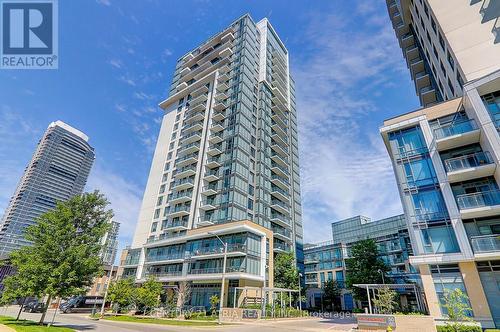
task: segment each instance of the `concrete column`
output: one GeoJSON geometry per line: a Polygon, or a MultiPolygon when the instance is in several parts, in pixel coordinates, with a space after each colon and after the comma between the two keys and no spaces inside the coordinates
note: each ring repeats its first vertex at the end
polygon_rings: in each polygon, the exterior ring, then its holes
{"type": "Polygon", "coordinates": [[[419,265],[420,274],[422,281],[423,288],[429,311],[429,314],[434,317],[437,318],[442,316],[441,313],[439,301],[435,288],[429,265],[419,265]]]}
{"type": "Polygon", "coordinates": [[[490,310],[482,285],[478,272],[476,268],[475,262],[471,261],[466,262],[460,262],[459,265],[462,276],[469,299],[473,312],[474,317],[478,318],[478,320],[492,320],[492,316],[490,310]]]}

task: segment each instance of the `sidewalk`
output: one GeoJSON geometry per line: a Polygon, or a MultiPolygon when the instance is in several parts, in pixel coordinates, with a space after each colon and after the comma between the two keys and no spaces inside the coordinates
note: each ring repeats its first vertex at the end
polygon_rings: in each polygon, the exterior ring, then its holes
{"type": "Polygon", "coordinates": [[[0,332],[15,332],[15,330],[3,324],[0,324],[0,332]]]}

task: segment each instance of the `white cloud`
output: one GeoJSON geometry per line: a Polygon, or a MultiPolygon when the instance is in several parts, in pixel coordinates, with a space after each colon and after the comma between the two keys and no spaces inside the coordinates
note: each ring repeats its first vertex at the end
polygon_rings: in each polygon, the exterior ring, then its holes
{"type": "Polygon", "coordinates": [[[134,183],[122,176],[110,168],[97,158],[87,182],[86,191],[98,190],[106,196],[110,203],[110,208],[112,208],[115,214],[114,219],[120,223],[120,232],[119,234],[120,248],[131,243],[135,228],[142,198],[143,192],[143,188],[134,183]]]}
{"type": "Polygon", "coordinates": [[[131,86],[136,86],[136,82],[131,78],[127,76],[122,76],[121,75],[120,80],[123,82],[131,86]]]}
{"type": "Polygon", "coordinates": [[[301,168],[305,241],[314,242],[331,239],[330,222],[361,214],[377,219],[401,212],[401,206],[390,162],[378,132],[377,125],[368,124],[371,116],[376,112],[383,112],[374,97],[382,87],[391,85],[394,76],[404,71],[399,56],[400,51],[389,23],[381,26],[369,22],[370,29],[361,29],[359,15],[369,14],[374,22],[381,20],[370,5],[359,3],[357,14],[343,15],[314,14],[309,16],[309,24],[303,35],[298,37],[309,42],[310,55],[294,64],[299,118],[299,135],[301,150],[301,168]]]}
{"type": "Polygon", "coordinates": [[[101,5],[108,6],[108,7],[111,6],[111,1],[109,0],[96,0],[97,3],[101,5]]]}
{"type": "Polygon", "coordinates": [[[109,64],[118,69],[122,68],[123,64],[121,60],[117,59],[112,59],[108,61],[109,64]]]}

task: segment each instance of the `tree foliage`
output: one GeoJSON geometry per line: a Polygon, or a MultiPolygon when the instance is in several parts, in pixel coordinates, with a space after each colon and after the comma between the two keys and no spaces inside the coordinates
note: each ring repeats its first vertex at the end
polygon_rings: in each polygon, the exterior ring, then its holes
{"type": "Polygon", "coordinates": [[[443,307],[445,308],[448,314],[449,321],[445,324],[453,331],[461,331],[462,326],[461,322],[466,321],[472,321],[470,314],[472,310],[469,305],[469,300],[467,295],[459,288],[456,288],[452,290],[445,290],[443,307]]]}
{"type": "MultiPolygon", "coordinates": [[[[47,296],[46,307],[50,304],[50,300],[55,297],[65,298],[83,293],[92,283],[94,278],[102,273],[102,263],[99,255],[102,246],[100,242],[109,227],[108,222],[113,216],[112,211],[107,209],[108,202],[104,196],[97,191],[76,196],[65,202],[58,202],[55,208],[41,215],[35,224],[27,228],[25,238],[33,243],[10,254],[11,263],[17,271],[15,275],[7,278],[5,282],[4,298],[11,297],[21,294],[27,294],[38,297],[47,296]]],[[[39,322],[43,323],[45,311],[39,322]]]]}
{"type": "Polygon", "coordinates": [[[219,303],[220,301],[218,296],[216,295],[214,295],[210,297],[210,310],[212,314],[218,310],[219,303]]]}
{"type": "Polygon", "coordinates": [[[133,278],[126,278],[122,279],[112,282],[108,290],[108,299],[112,302],[118,306],[118,310],[120,310],[131,305],[135,303],[136,289],[133,278]]]}
{"type": "Polygon", "coordinates": [[[396,310],[398,303],[396,302],[397,292],[393,290],[388,287],[385,287],[378,290],[375,296],[372,301],[375,306],[380,314],[392,314],[396,310]]]}
{"type": "Polygon", "coordinates": [[[322,288],[323,290],[323,300],[325,304],[330,306],[333,310],[335,306],[335,302],[341,294],[341,289],[339,286],[338,282],[334,280],[329,280],[324,283],[322,288]]]}
{"type": "Polygon", "coordinates": [[[277,287],[291,289],[298,289],[299,278],[299,274],[297,269],[295,260],[295,256],[293,252],[289,252],[285,253],[280,253],[275,257],[274,262],[274,286],[277,287]]]}
{"type": "MultiPolygon", "coordinates": [[[[378,249],[374,240],[372,239],[360,240],[351,247],[351,258],[346,259],[346,285],[352,292],[355,298],[359,300],[366,300],[366,291],[353,286],[355,284],[371,284],[382,283],[382,273],[385,275],[391,269],[379,256],[378,249]]],[[[389,278],[385,278],[385,282],[390,282],[389,278]]]]}
{"type": "Polygon", "coordinates": [[[160,303],[160,296],[163,290],[162,283],[158,281],[155,277],[151,276],[140,287],[136,289],[136,303],[139,308],[143,308],[145,313],[150,311],[156,307],[158,307],[160,303]]]}

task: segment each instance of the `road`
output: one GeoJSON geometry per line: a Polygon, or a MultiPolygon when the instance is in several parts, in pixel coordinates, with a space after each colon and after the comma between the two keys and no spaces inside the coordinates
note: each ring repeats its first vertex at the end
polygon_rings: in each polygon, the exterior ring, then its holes
{"type": "MultiPolygon", "coordinates": [[[[54,325],[72,328],[78,331],[109,332],[130,332],[134,331],[141,332],[171,332],[204,331],[211,330],[215,331],[240,332],[255,332],[256,328],[261,332],[296,331],[347,331],[356,326],[353,318],[336,319],[308,318],[302,318],[276,321],[266,320],[262,320],[250,323],[234,325],[217,326],[195,327],[174,326],[108,321],[104,320],[95,321],[88,318],[88,314],[58,314],[56,316],[54,325]]],[[[15,317],[18,311],[18,306],[12,306],[6,309],[0,309],[0,315],[12,316],[15,317]]],[[[41,314],[33,314],[22,312],[21,318],[38,321],[41,314]]],[[[46,317],[46,322],[52,320],[53,310],[49,310],[46,317]]]]}

